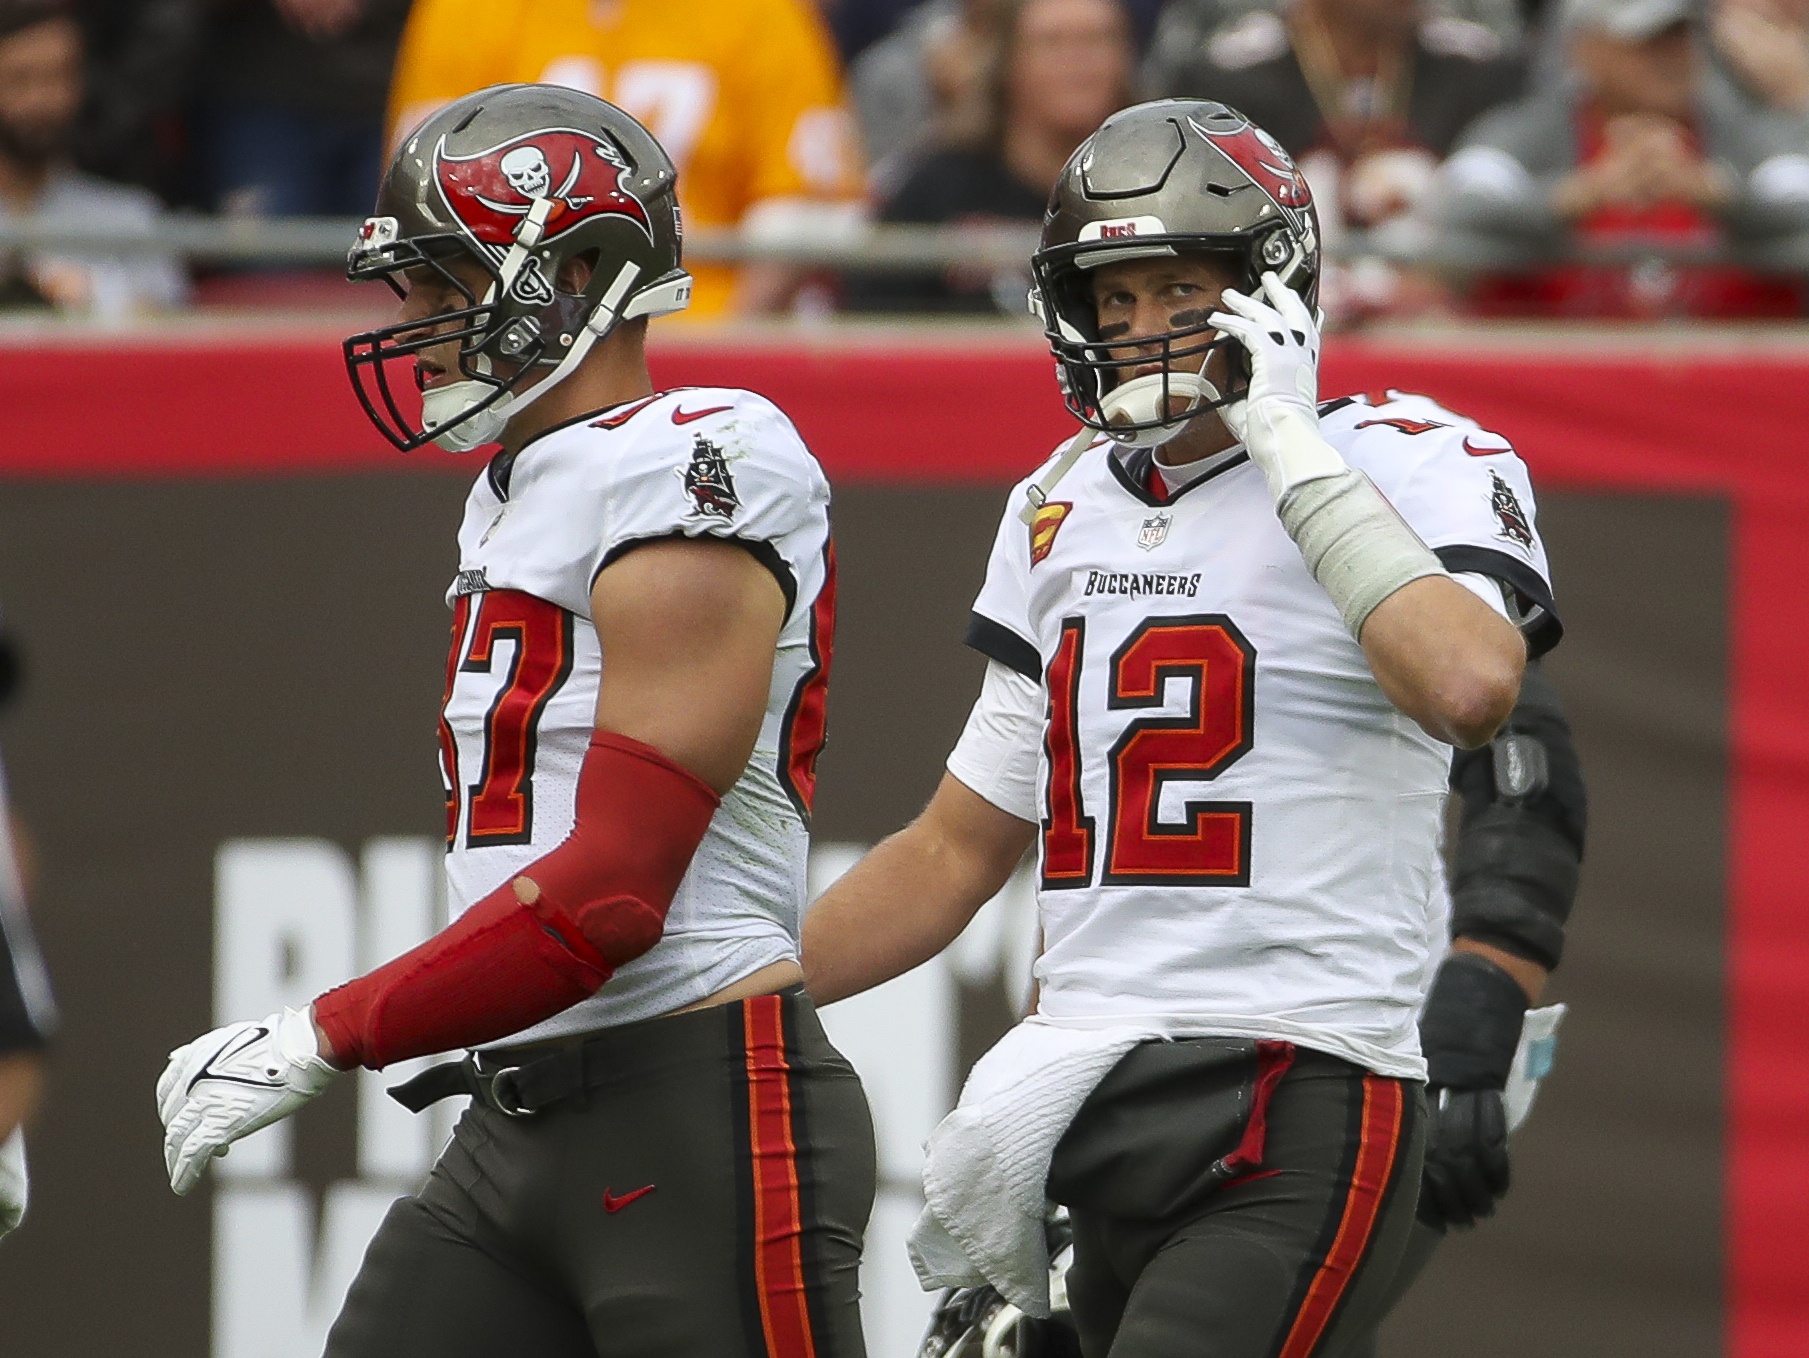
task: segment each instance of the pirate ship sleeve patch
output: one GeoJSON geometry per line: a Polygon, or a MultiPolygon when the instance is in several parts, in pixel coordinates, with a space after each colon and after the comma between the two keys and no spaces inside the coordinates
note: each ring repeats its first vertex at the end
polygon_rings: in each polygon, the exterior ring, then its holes
{"type": "Polygon", "coordinates": [[[687,517],[727,523],[733,521],[742,505],[725,448],[700,431],[693,436],[690,459],[678,472],[689,503],[687,517]]]}
{"type": "Polygon", "coordinates": [[[774,573],[791,604],[807,597],[816,577],[828,528],[830,489],[821,469],[784,413],[756,394],[728,388],[682,388],[656,398],[643,413],[616,428],[583,428],[570,451],[574,478],[599,496],[602,511],[588,555],[592,576],[635,546],[667,538],[718,538],[741,544],[774,573]]]}

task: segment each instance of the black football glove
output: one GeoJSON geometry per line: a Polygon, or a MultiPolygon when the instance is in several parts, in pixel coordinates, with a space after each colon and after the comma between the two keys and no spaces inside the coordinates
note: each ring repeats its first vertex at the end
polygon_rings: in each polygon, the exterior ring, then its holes
{"type": "Polygon", "coordinates": [[[1506,1194],[1511,1180],[1504,1101],[1500,1091],[1437,1089],[1433,1096],[1418,1212],[1421,1221],[1436,1227],[1468,1227],[1493,1213],[1497,1201],[1506,1194]]]}
{"type": "Polygon", "coordinates": [[[1453,952],[1441,966],[1421,1017],[1421,1040],[1428,1064],[1429,1123],[1418,1215],[1423,1222],[1436,1228],[1467,1227],[1490,1215],[1510,1184],[1506,1113],[1502,1093],[1511,1070],[1528,1001],[1518,982],[1501,967],[1476,953],[1453,952]]]}

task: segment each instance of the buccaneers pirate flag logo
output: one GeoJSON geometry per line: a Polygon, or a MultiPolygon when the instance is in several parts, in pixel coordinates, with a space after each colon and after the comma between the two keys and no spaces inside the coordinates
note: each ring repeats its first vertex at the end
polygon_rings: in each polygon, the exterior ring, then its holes
{"type": "Polygon", "coordinates": [[[1500,525],[1499,536],[1530,548],[1534,540],[1529,520],[1510,485],[1497,473],[1491,470],[1491,507],[1500,525]]]}
{"type": "Polygon", "coordinates": [[[515,242],[515,233],[536,199],[551,199],[543,239],[553,238],[580,222],[607,213],[631,218],[651,238],[651,225],[644,205],[621,184],[632,168],[617,147],[592,134],[571,130],[549,130],[529,133],[467,157],[447,155],[443,137],[434,154],[436,181],[451,211],[478,241],[504,250],[515,242]]]}

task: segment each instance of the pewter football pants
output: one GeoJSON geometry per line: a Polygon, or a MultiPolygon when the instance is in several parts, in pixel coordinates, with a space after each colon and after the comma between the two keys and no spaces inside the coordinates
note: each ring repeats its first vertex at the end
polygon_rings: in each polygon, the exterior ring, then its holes
{"type": "Polygon", "coordinates": [[[581,1096],[520,1119],[477,1105],[467,1111],[421,1193],[396,1203],[375,1237],[326,1346],[328,1358],[863,1358],[857,1272],[876,1174],[872,1123],[858,1076],[828,1042],[807,996],[795,991],[606,1030],[608,1076],[581,1096]]]}
{"type": "Polygon", "coordinates": [[[1071,1198],[1076,1256],[1067,1279],[1070,1302],[1085,1358],[1342,1358],[1374,1328],[1413,1224],[1422,1160],[1425,1119],[1422,1085],[1372,1074],[1336,1058],[1300,1048],[1266,1100],[1260,1098],[1253,1044],[1205,1039],[1136,1047],[1096,1090],[1057,1149],[1056,1167],[1084,1171],[1060,1186],[1052,1173],[1051,1194],[1071,1198]],[[1254,1111],[1264,1121],[1261,1160],[1219,1180],[1210,1169],[1240,1141],[1254,1111]]]}

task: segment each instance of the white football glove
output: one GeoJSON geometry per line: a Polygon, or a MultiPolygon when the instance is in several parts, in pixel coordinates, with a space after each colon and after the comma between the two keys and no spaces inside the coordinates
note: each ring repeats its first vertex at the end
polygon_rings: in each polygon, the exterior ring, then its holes
{"type": "Polygon", "coordinates": [[[170,1062],[157,1085],[158,1112],[165,1126],[165,1159],[174,1192],[187,1194],[199,1180],[212,1157],[225,1154],[231,1142],[283,1118],[322,1092],[338,1071],[320,1056],[311,1011],[284,1010],[258,1022],[239,1022],[222,1027],[171,1053],[170,1062]]]}
{"type": "Polygon", "coordinates": [[[1317,368],[1320,352],[1320,332],[1303,299],[1270,271],[1261,275],[1261,297],[1247,296],[1230,288],[1223,291],[1220,310],[1208,319],[1217,329],[1240,340],[1250,356],[1252,375],[1244,398],[1222,409],[1225,424],[1245,443],[1251,457],[1264,474],[1276,503],[1297,484],[1346,471],[1346,461],[1320,436],[1317,412],[1317,368]]]}
{"type": "Polygon", "coordinates": [[[24,1138],[22,1128],[16,1128],[5,1142],[0,1144],[0,1237],[4,1237],[19,1226],[26,1213],[28,1202],[28,1180],[24,1138]]]}

